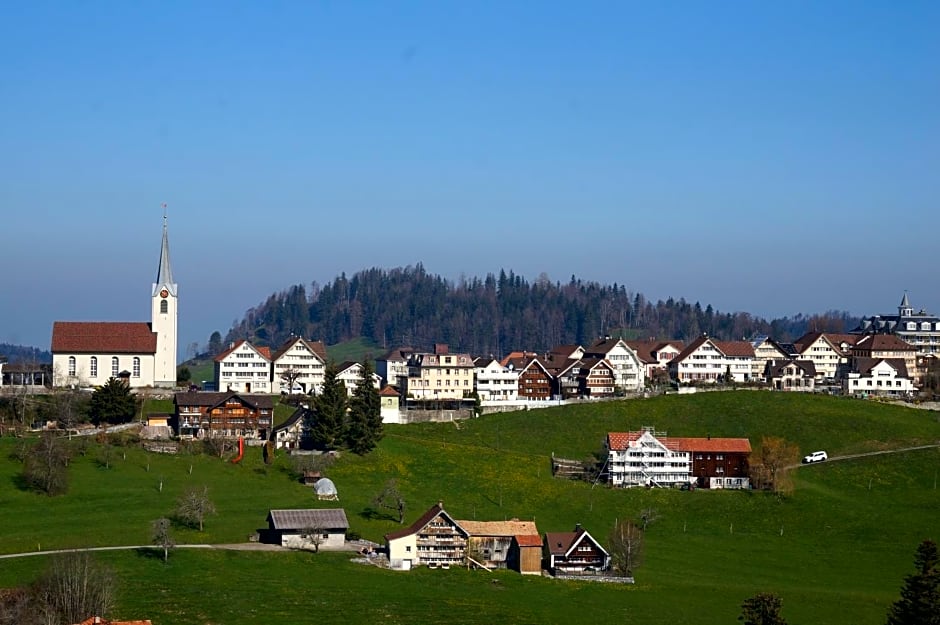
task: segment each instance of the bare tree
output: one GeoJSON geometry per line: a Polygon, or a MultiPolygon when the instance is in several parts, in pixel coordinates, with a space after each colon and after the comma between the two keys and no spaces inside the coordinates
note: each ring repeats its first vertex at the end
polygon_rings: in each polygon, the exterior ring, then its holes
{"type": "Polygon", "coordinates": [[[373,504],[379,507],[395,511],[398,515],[398,522],[403,523],[406,504],[402,494],[399,490],[395,479],[389,479],[386,483],[382,491],[373,499],[373,504]]]}
{"type": "Polygon", "coordinates": [[[62,494],[67,491],[67,474],[68,448],[53,433],[49,432],[43,434],[38,442],[25,453],[23,477],[30,486],[51,496],[62,494]]]}
{"type": "Polygon", "coordinates": [[[779,437],[765,437],[761,440],[761,454],[759,463],[751,467],[751,474],[758,487],[769,489],[779,495],[789,494],[793,489],[792,478],[790,474],[791,468],[799,463],[799,449],[797,445],[779,437]]]}
{"type": "Polygon", "coordinates": [[[111,571],[100,565],[86,552],[71,552],[54,558],[49,567],[36,584],[34,593],[36,598],[36,614],[43,625],[63,625],[78,623],[92,615],[103,615],[109,612],[113,604],[115,591],[115,579],[111,571]]]}
{"type": "Polygon", "coordinates": [[[315,554],[319,552],[319,548],[325,539],[322,524],[312,521],[308,526],[302,529],[301,536],[305,541],[313,546],[315,554]]]}
{"type": "Polygon", "coordinates": [[[216,509],[212,501],[209,499],[207,486],[200,487],[191,487],[178,499],[176,513],[178,519],[191,526],[197,526],[200,532],[203,531],[205,517],[216,513],[216,509]]]}
{"type": "Polygon", "coordinates": [[[632,576],[634,571],[642,562],[644,542],[644,536],[642,530],[629,520],[617,520],[609,536],[609,547],[612,560],[612,565],[616,573],[625,576],[632,576]]]}
{"type": "Polygon", "coordinates": [[[279,374],[282,385],[282,389],[286,388],[286,394],[293,394],[294,386],[296,382],[303,374],[301,370],[295,367],[289,367],[279,374]]]}
{"type": "Polygon", "coordinates": [[[160,518],[155,520],[151,523],[152,543],[163,550],[164,556],[164,562],[168,561],[168,553],[171,548],[175,547],[176,543],[171,533],[172,522],[166,518],[160,518]]]}

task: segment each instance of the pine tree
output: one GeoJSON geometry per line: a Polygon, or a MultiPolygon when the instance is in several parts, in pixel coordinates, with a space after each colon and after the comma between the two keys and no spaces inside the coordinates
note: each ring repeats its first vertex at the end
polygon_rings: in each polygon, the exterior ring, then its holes
{"type": "Polygon", "coordinates": [[[114,424],[126,423],[132,420],[136,413],[136,402],[127,384],[115,378],[110,378],[106,384],[96,389],[92,395],[89,406],[89,413],[93,422],[97,424],[105,423],[114,424]]]}
{"type": "Polygon", "coordinates": [[[350,402],[350,409],[347,427],[345,431],[346,446],[352,451],[361,455],[368,453],[375,447],[382,436],[382,422],[380,397],[372,381],[373,367],[367,359],[361,366],[361,374],[350,402]]]}
{"type": "Polygon", "coordinates": [[[889,608],[887,625],[940,625],[940,558],[936,542],[926,539],[918,546],[915,558],[916,573],[905,577],[904,585],[901,590],[901,598],[889,608]]]}
{"type": "Polygon", "coordinates": [[[314,444],[318,447],[325,449],[335,449],[340,442],[343,433],[346,420],[347,403],[347,395],[345,384],[337,378],[337,369],[334,363],[328,363],[325,370],[324,382],[321,391],[313,400],[314,419],[311,428],[311,434],[314,444]]]}

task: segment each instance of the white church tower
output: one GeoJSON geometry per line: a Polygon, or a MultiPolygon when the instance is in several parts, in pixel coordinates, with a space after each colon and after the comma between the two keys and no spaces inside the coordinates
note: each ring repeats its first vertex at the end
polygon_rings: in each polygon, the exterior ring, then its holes
{"type": "Polygon", "coordinates": [[[162,241],[158,271],[156,279],[152,286],[152,305],[151,328],[157,335],[154,369],[154,387],[172,388],[176,386],[177,372],[177,335],[178,299],[178,286],[173,279],[170,261],[166,213],[164,219],[162,241]]]}

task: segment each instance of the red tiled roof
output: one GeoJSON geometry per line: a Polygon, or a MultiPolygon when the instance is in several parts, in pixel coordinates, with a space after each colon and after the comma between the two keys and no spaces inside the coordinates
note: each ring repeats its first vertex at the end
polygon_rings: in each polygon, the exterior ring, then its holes
{"type": "Polygon", "coordinates": [[[858,339],[858,341],[854,346],[856,349],[878,351],[882,350],[903,351],[916,351],[915,347],[894,335],[878,334],[874,335],[866,335],[858,339]]]}
{"type": "Polygon", "coordinates": [[[396,389],[388,384],[379,391],[379,395],[382,396],[396,397],[401,396],[399,392],[395,390],[396,389]]]}
{"type": "Polygon", "coordinates": [[[755,357],[753,346],[749,341],[715,341],[716,346],[724,355],[734,357],[755,357]]]}
{"type": "Polygon", "coordinates": [[[149,323],[143,322],[62,322],[54,322],[53,328],[51,352],[57,353],[135,353],[152,354],[156,352],[157,334],[153,332],[149,323]]]}
{"type": "MultiPolygon", "coordinates": [[[[725,453],[750,453],[752,449],[748,438],[718,438],[656,437],[667,448],[675,451],[725,453]]],[[[608,442],[610,449],[620,451],[626,450],[629,443],[637,440],[645,432],[609,432],[608,437],[608,442]]]]}
{"type": "Polygon", "coordinates": [[[239,340],[233,344],[229,349],[221,353],[215,357],[215,362],[222,362],[224,359],[241,346],[246,343],[262,356],[269,361],[271,360],[271,353],[270,348],[265,346],[261,347],[252,344],[246,340],[239,340]]]}

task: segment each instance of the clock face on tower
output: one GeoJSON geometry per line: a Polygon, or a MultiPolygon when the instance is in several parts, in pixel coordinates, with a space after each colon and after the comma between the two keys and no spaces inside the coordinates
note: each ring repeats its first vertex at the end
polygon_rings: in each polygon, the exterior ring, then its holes
{"type": "Polygon", "coordinates": [[[169,294],[168,290],[165,288],[160,291],[160,296],[163,298],[167,298],[169,294]]]}

